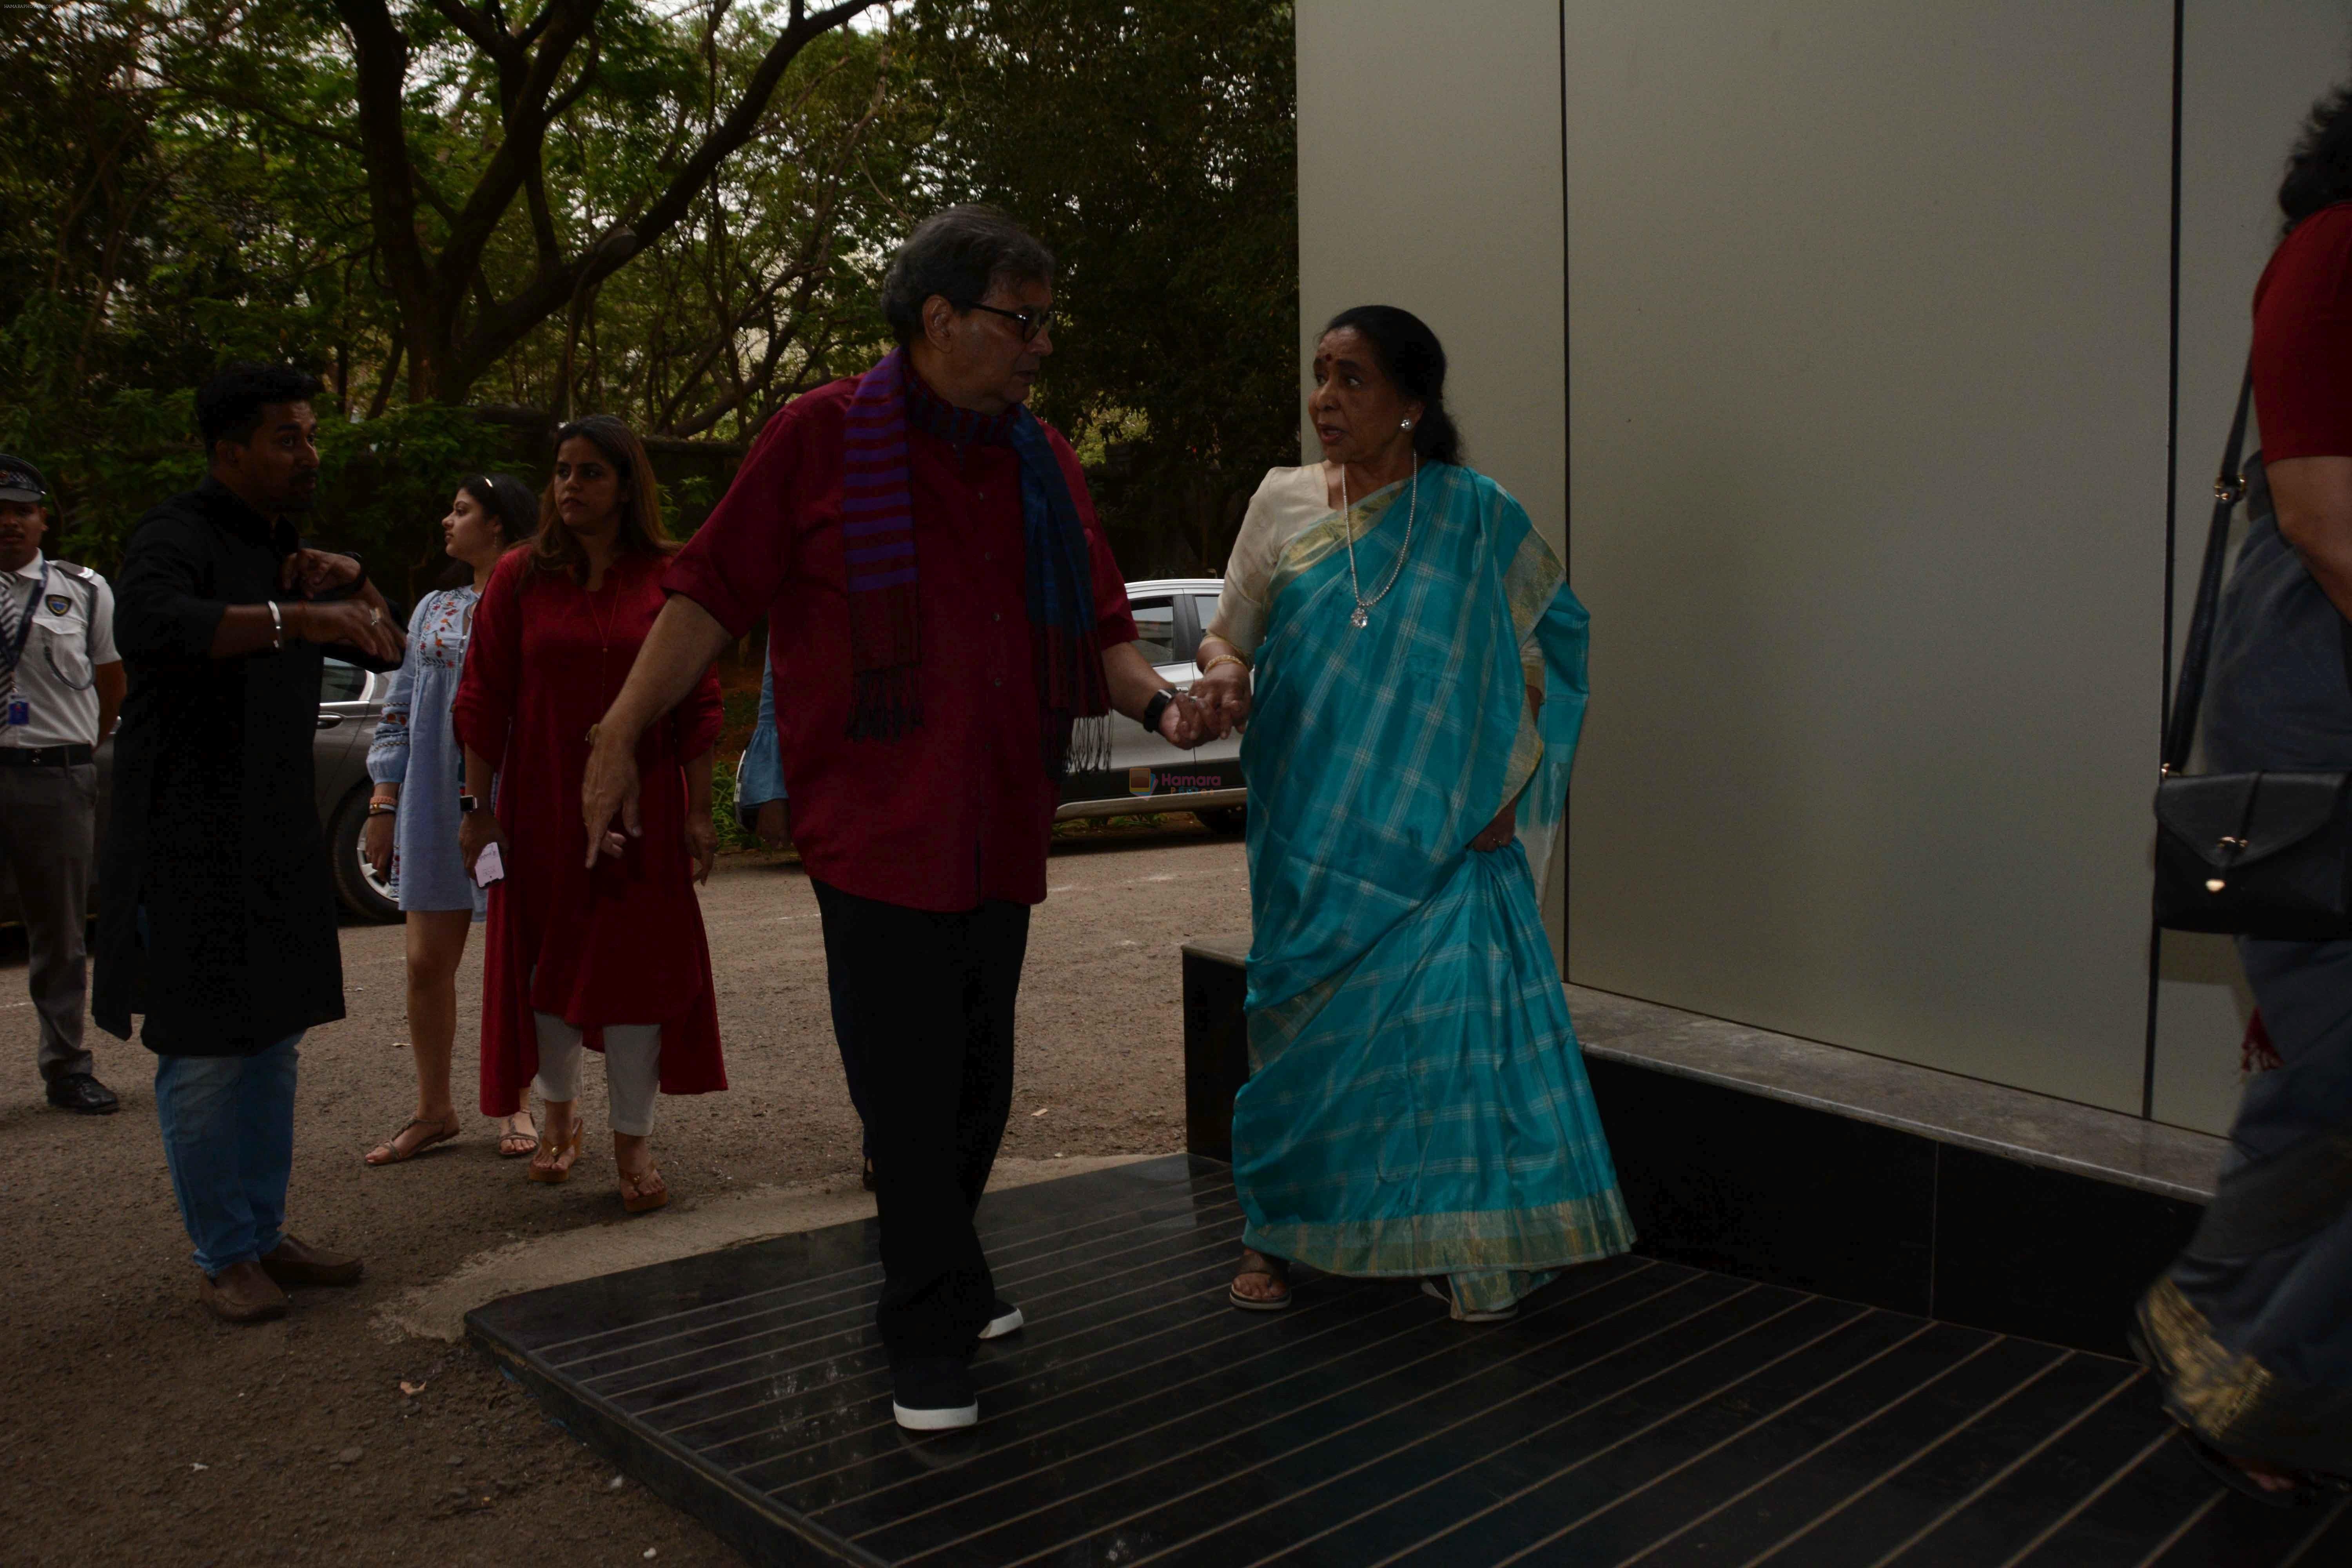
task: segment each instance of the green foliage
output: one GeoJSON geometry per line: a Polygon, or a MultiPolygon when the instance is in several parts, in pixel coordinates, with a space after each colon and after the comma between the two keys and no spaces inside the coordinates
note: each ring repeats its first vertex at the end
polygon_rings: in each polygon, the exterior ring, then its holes
{"type": "Polygon", "coordinates": [[[1121,558],[1130,574],[1221,567],[1248,497],[1271,465],[1296,463],[1298,446],[1295,54],[1291,5],[1273,0],[917,0],[918,34],[940,96],[942,125],[927,155],[943,195],[995,202],[1034,228],[1058,254],[1056,346],[1040,382],[1040,410],[1079,442],[1103,425],[1112,474],[1097,497],[1108,521],[1143,536],[1155,559],[1121,558]]]}
{"type": "Polygon", "coordinates": [[[722,750],[713,762],[712,813],[720,850],[746,850],[764,847],[755,835],[744,829],[738,822],[735,805],[737,793],[737,757],[729,755],[722,750]]]}
{"type": "MultiPolygon", "coordinates": [[[[1040,405],[1103,469],[1096,493],[1132,574],[1221,560],[1242,502],[1266,465],[1296,460],[1296,263],[1291,16],[1283,0],[908,0],[811,39],[786,69],[752,136],[692,193],[679,217],[612,274],[547,300],[549,256],[571,267],[614,226],[646,221],[689,153],[747,93],[791,0],[512,0],[509,26],[593,14],[558,74],[562,102],[536,153],[543,206],[526,190],[504,201],[428,356],[372,195],[360,113],[366,72],[351,18],[379,12],[405,43],[396,115],[416,202],[410,234],[428,258],[446,255],[475,192],[509,153],[500,67],[457,19],[489,14],[479,0],[80,0],[0,10],[0,442],[44,467],[60,502],[62,549],[110,567],[141,510],[198,476],[190,390],[230,358],[289,359],[322,374],[327,477],[316,531],[420,574],[437,567],[437,521],[457,476],[509,454],[515,424],[481,426],[446,405],[472,402],[621,415],[648,435],[742,442],[798,391],[864,367],[886,346],[873,289],[897,241],[919,216],[953,199],[992,199],[1041,232],[1063,259],[1056,344],[1040,405]],[[531,324],[477,364],[461,351],[518,310],[531,324]]],[[[716,479],[682,463],[667,500],[690,518],[716,500],[716,479]]]]}
{"type": "Polygon", "coordinates": [[[402,405],[376,419],[355,423],[321,412],[320,507],[305,529],[325,542],[357,551],[368,560],[387,593],[412,602],[446,564],[438,521],[449,510],[459,478],[507,466],[507,433],[479,419],[471,409],[425,404],[402,405]]]}

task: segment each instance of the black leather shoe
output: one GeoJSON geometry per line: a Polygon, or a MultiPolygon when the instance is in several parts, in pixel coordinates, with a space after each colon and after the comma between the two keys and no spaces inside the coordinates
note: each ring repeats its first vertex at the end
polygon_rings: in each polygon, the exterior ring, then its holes
{"type": "Polygon", "coordinates": [[[89,1115],[111,1114],[120,1108],[118,1097],[89,1073],[69,1073],[49,1082],[47,1087],[47,1101],[53,1107],[89,1115]]]}

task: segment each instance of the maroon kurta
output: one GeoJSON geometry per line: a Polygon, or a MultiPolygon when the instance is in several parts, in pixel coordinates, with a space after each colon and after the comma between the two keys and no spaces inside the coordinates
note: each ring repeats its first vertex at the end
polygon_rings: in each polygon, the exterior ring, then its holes
{"type": "MultiPolygon", "coordinates": [[[[854,661],[840,511],[845,416],[855,383],[842,380],[802,395],[772,418],[719,504],[670,565],[666,586],[696,601],[737,637],[769,614],[778,730],[795,844],[810,876],[854,895],[929,911],[964,912],[987,900],[1041,902],[1058,783],[1044,772],[1027,605],[1021,473],[1011,447],[946,441],[910,420],[908,437],[916,553],[921,723],[893,740],[848,740],[854,661]]],[[[1046,430],[1088,540],[1097,632],[1104,647],[1137,637],[1118,565],[1101,534],[1076,455],[1050,426],[1046,430]]]]}
{"type": "Polygon", "coordinates": [[[581,794],[589,731],[616,697],[663,603],[661,559],[626,558],[612,565],[599,592],[588,594],[566,573],[528,572],[529,547],[509,552],[494,572],[478,607],[453,715],[458,739],[498,769],[497,816],[506,839],[505,879],[489,889],[481,1052],[481,1110],[495,1117],[520,1110],[538,1067],[533,1011],[561,1016],[601,1051],[603,1025],[661,1024],[660,1087],[665,1094],[698,1093],[726,1088],[709,953],[687,846],[684,762],[711,750],[721,725],[719,686],[713,671],[673,713],[649,729],[638,746],[643,833],[619,857],[585,868],[581,794]]]}

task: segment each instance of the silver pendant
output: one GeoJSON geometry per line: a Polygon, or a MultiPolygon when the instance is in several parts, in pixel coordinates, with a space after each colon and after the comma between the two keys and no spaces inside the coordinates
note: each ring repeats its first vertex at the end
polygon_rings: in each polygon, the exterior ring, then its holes
{"type": "Polygon", "coordinates": [[[1359,629],[1366,627],[1370,622],[1367,608],[1360,604],[1351,614],[1350,620],[1353,626],[1359,629]]]}

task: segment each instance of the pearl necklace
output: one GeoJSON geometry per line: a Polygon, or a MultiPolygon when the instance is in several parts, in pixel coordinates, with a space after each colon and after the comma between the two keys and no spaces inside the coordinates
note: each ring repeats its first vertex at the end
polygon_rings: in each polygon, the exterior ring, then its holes
{"type": "Polygon", "coordinates": [[[1350,508],[1347,490],[1346,464],[1341,465],[1342,517],[1349,563],[1351,589],[1356,605],[1349,617],[1354,628],[1362,629],[1368,626],[1370,610],[1394,587],[1410,551],[1412,527],[1417,512],[1418,456],[1415,452],[1408,518],[1402,544],[1386,580],[1368,599],[1361,591],[1354,547],[1354,532],[1349,518],[1350,508]]]}

